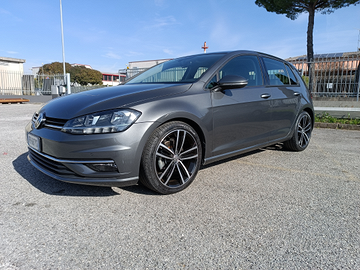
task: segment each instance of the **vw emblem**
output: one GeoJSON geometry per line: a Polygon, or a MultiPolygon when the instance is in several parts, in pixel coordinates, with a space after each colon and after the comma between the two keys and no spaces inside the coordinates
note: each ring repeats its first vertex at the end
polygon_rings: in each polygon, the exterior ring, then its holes
{"type": "Polygon", "coordinates": [[[37,129],[41,128],[43,123],[44,123],[46,118],[45,117],[45,113],[40,113],[35,123],[35,128],[37,129]]]}

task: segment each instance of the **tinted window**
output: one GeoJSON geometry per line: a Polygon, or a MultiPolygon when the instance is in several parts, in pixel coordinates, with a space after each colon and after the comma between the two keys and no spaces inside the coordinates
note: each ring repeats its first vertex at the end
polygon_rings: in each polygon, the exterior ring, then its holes
{"type": "Polygon", "coordinates": [[[141,74],[128,82],[127,84],[142,83],[164,83],[187,82],[194,82],[199,78],[217,61],[225,55],[221,53],[216,54],[205,54],[186,57],[176,59],[165,62],[150,69],[141,74]]]}
{"type": "Polygon", "coordinates": [[[290,81],[292,85],[297,84],[297,80],[291,68],[287,65],[285,65],[290,79],[290,81]]]}
{"type": "Polygon", "coordinates": [[[215,76],[217,75],[213,76],[211,80],[209,82],[206,87],[208,89],[210,89],[216,86],[217,84],[217,76],[215,76]]]}
{"type": "Polygon", "coordinates": [[[220,70],[219,75],[220,79],[226,76],[230,75],[234,75],[241,76],[248,80],[248,86],[255,86],[263,84],[261,71],[259,63],[257,56],[246,55],[248,56],[240,56],[235,58],[231,60],[220,70]]]}
{"type": "Polygon", "coordinates": [[[266,58],[264,58],[264,61],[269,78],[270,84],[271,85],[289,85],[290,83],[289,77],[288,77],[287,73],[286,68],[283,62],[272,59],[266,58]]]}

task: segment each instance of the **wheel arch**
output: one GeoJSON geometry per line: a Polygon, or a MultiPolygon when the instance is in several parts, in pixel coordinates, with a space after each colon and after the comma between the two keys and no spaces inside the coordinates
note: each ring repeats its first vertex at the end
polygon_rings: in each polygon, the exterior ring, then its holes
{"type": "Polygon", "coordinates": [[[315,117],[314,111],[310,108],[308,107],[306,108],[304,108],[303,111],[307,112],[310,116],[312,120],[312,127],[314,127],[315,117]]]}
{"type": "Polygon", "coordinates": [[[195,130],[199,137],[202,145],[202,158],[201,163],[203,163],[206,151],[206,138],[204,133],[202,129],[199,124],[192,120],[188,118],[180,117],[176,117],[178,118],[173,118],[168,120],[160,125],[158,126],[160,126],[166,123],[174,121],[178,121],[183,122],[189,125],[195,130]]]}
{"type": "MultiPolygon", "coordinates": [[[[201,164],[203,164],[205,158],[206,150],[206,144],[207,142],[206,135],[203,129],[200,125],[199,123],[189,117],[187,117],[183,115],[179,116],[180,115],[172,117],[171,117],[164,119],[159,119],[152,124],[145,133],[145,135],[138,146],[137,155],[137,159],[141,159],[146,144],[153,133],[159,127],[167,123],[175,121],[178,121],[186,123],[194,129],[198,135],[200,139],[202,148],[202,157],[201,164]]],[[[141,167],[140,160],[138,166],[139,173],[140,175],[141,167]]]]}

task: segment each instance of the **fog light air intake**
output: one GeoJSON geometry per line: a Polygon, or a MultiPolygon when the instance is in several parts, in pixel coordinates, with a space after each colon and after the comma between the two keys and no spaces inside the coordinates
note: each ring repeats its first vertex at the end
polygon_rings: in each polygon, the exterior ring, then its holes
{"type": "Polygon", "coordinates": [[[114,163],[116,162],[112,162],[110,163],[95,163],[85,164],[86,166],[95,171],[100,172],[118,172],[118,169],[116,164],[114,163]]]}

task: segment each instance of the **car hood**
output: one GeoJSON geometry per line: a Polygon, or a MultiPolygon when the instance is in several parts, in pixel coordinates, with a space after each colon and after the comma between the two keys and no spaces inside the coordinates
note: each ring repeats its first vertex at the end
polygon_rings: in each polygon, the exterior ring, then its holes
{"type": "Polygon", "coordinates": [[[123,85],[92,90],[57,98],[51,101],[41,108],[40,112],[45,112],[46,116],[54,118],[65,119],[69,119],[83,115],[96,112],[134,105],[134,103],[139,103],[164,96],[173,95],[187,91],[191,86],[191,84],[136,84],[132,85],[123,85]]]}

